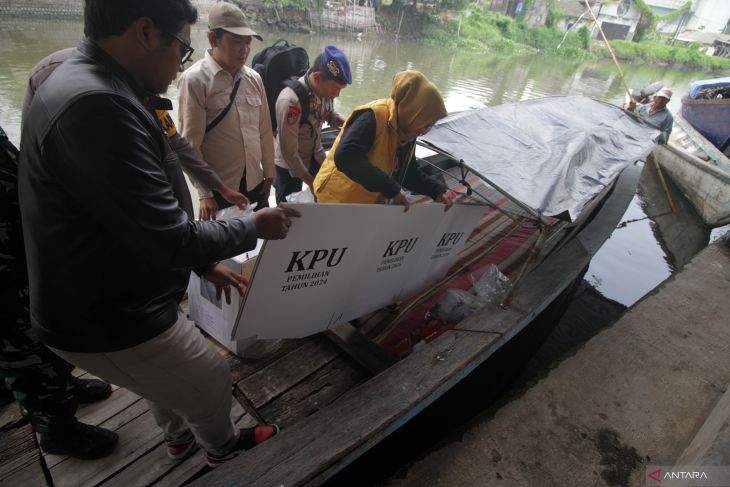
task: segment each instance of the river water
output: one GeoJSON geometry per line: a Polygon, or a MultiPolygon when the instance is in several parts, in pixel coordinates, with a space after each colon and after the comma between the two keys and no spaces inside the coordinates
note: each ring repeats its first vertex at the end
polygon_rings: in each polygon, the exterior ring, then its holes
{"type": "MultiPolygon", "coordinates": [[[[360,103],[388,96],[392,75],[404,69],[419,69],[441,89],[449,112],[553,95],[584,95],[616,104],[622,103],[624,98],[623,83],[611,63],[583,63],[539,54],[517,57],[424,46],[412,41],[395,42],[387,37],[358,38],[353,36],[309,35],[275,32],[260,29],[265,43],[254,42],[254,52],[282,37],[316,54],[327,43],[335,44],[345,52],[351,60],[353,82],[336,101],[337,110],[345,114],[360,103]]],[[[586,277],[587,281],[605,296],[626,305],[631,305],[682,265],[710,239],[710,232],[698,221],[691,208],[684,202],[681,215],[650,218],[665,212],[662,193],[657,187],[649,170],[624,219],[631,221],[615,231],[612,237],[594,259],[586,277]],[[679,247],[672,250],[670,245],[678,234],[685,237],[679,247]],[[672,230],[665,235],[664,227],[672,230]]],[[[28,71],[40,59],[53,51],[77,44],[82,35],[82,22],[0,19],[0,123],[15,143],[20,139],[20,113],[28,71]]],[[[673,70],[662,66],[623,66],[629,86],[638,89],[659,79],[679,94],[685,93],[693,80],[707,78],[708,74],[673,70]]],[[[207,45],[204,25],[193,29],[194,59],[199,59],[207,45]]],[[[176,88],[172,85],[167,94],[176,105],[176,88]]],[[[680,96],[671,101],[670,107],[678,108],[680,96]]],[[[672,198],[682,202],[681,195],[675,193],[672,198]]]]}

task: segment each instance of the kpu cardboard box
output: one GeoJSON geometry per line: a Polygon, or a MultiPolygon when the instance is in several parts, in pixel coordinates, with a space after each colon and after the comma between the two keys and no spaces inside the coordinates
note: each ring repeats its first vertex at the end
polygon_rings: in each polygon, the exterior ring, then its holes
{"type": "MultiPolygon", "coordinates": [[[[222,345],[238,356],[245,356],[244,350],[256,342],[255,337],[246,338],[239,340],[231,340],[232,330],[235,324],[242,299],[234,289],[231,293],[231,303],[227,304],[223,293],[220,299],[216,299],[216,288],[212,283],[200,277],[196,273],[191,273],[188,291],[188,297],[190,316],[196,325],[213,337],[222,345]]],[[[233,271],[239,273],[250,280],[256,261],[257,255],[264,241],[259,239],[254,250],[220,262],[233,271]]]]}

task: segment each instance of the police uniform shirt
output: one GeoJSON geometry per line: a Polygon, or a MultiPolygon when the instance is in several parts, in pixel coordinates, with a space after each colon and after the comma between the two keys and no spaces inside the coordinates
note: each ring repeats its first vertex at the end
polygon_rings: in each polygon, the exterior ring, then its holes
{"type": "MultiPolygon", "coordinates": [[[[276,106],[277,131],[275,149],[275,165],[288,170],[292,176],[301,179],[305,179],[309,169],[310,161],[312,157],[320,164],[325,158],[325,153],[321,143],[321,132],[322,124],[326,121],[331,125],[342,118],[333,108],[333,100],[320,98],[309,90],[310,106],[308,119],[302,125],[300,122],[302,111],[299,100],[294,90],[286,86],[280,93],[277,99],[276,106]]],[[[305,76],[298,79],[304,86],[308,86],[305,76]]]]}

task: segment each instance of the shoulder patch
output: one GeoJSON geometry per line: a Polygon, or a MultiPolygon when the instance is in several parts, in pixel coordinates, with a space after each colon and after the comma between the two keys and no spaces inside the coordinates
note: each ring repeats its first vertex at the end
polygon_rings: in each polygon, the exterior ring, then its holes
{"type": "Polygon", "coordinates": [[[169,138],[173,137],[177,132],[176,127],[168,111],[164,110],[155,110],[158,120],[163,131],[167,136],[169,138]]]}
{"type": "Polygon", "coordinates": [[[286,117],[287,124],[291,125],[296,123],[299,121],[301,114],[301,110],[297,106],[293,105],[289,105],[287,112],[286,117]]]}

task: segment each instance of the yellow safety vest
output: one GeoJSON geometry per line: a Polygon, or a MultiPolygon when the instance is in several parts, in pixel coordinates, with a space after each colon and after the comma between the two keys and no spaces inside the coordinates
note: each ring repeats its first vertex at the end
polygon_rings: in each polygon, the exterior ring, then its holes
{"type": "Polygon", "coordinates": [[[355,114],[364,110],[369,109],[373,111],[376,119],[376,130],[374,143],[367,155],[369,162],[386,173],[391,174],[396,166],[396,152],[398,143],[397,126],[397,114],[394,101],[390,98],[374,101],[356,108],[347,119],[334,144],[328,154],[314,181],[314,189],[319,203],[352,203],[369,204],[384,203],[384,198],[381,193],[368,191],[361,185],[353,180],[337,169],[334,159],[335,152],[345,128],[352,121],[355,114]]]}

